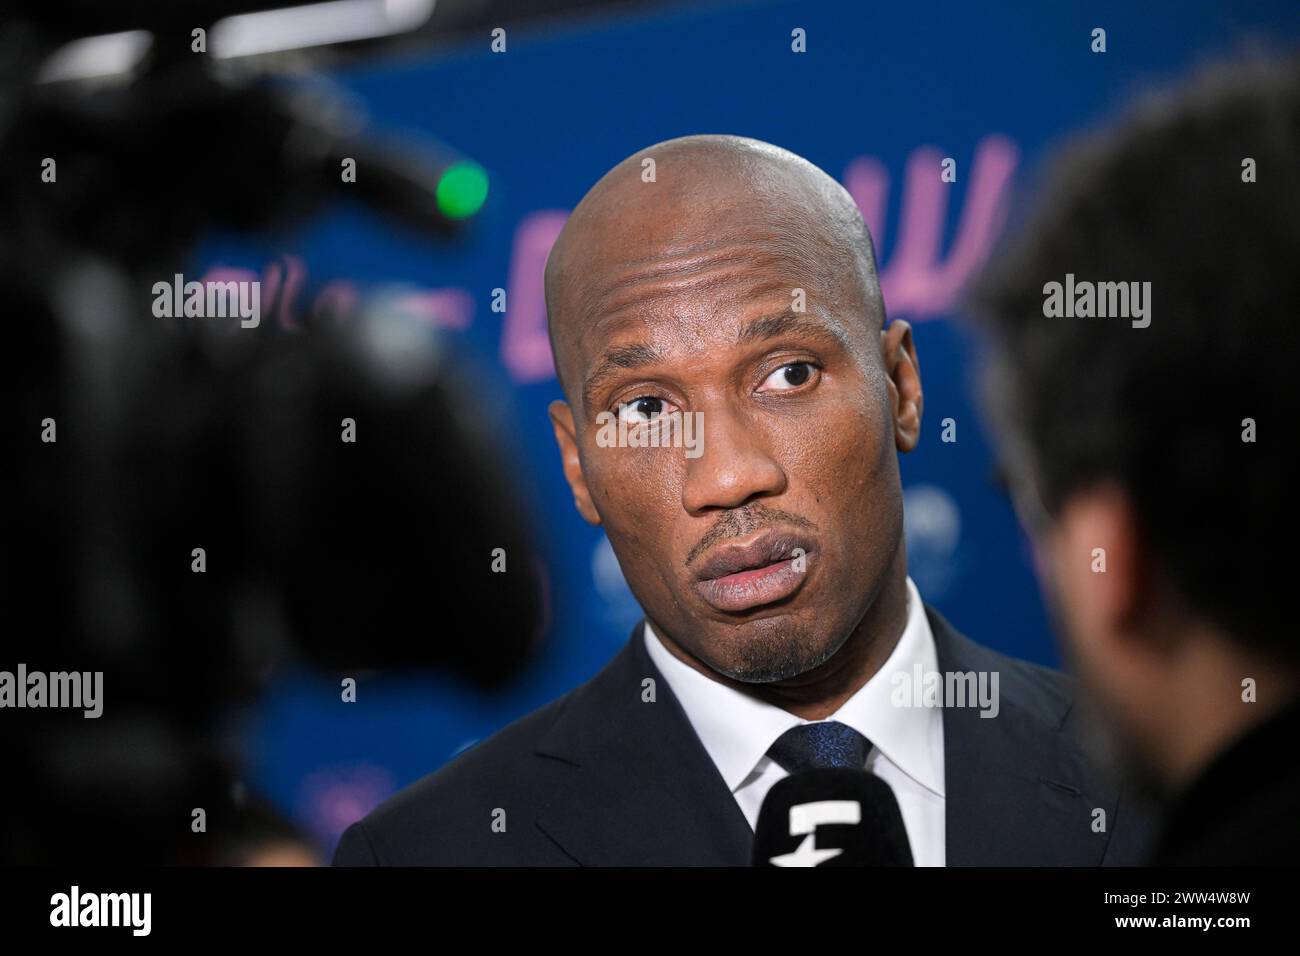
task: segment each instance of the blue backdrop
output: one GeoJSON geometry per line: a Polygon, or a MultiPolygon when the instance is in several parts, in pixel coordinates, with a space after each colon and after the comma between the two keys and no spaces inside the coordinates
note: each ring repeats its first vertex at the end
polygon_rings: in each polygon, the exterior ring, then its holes
{"type": "MultiPolygon", "coordinates": [[[[686,133],[721,132],[755,137],[792,149],[846,183],[876,234],[888,312],[913,322],[927,400],[922,443],[902,461],[912,573],[925,597],[974,639],[1045,664],[1058,662],[1021,533],[990,477],[991,459],[971,402],[970,346],[950,319],[956,294],[996,237],[1011,202],[1057,138],[1104,119],[1136,92],[1261,37],[1276,49],[1300,35],[1300,6],[1292,2],[1233,4],[1211,2],[963,5],[768,2],[690,5],[676,10],[510,34],[506,54],[490,53],[487,36],[456,48],[335,75],[381,127],[435,136],[484,165],[492,181],[487,205],[465,243],[447,248],[418,240],[363,212],[342,208],[290,235],[204,249],[205,263],[253,268],[279,287],[282,299],[378,292],[455,343],[478,369],[485,418],[496,422],[534,517],[547,568],[552,623],[542,653],[516,684],[490,697],[440,675],[365,678],[356,704],[340,703],[338,674],[280,673],[265,700],[235,725],[251,766],[250,785],[268,794],[330,847],[340,830],[391,792],[436,768],[462,749],[593,675],[625,641],[639,614],[602,534],[578,517],[561,473],[545,405],[560,394],[550,367],[540,282],[546,253],[565,215],[608,167],[646,145],[686,133]],[[936,172],[944,157],[956,160],[957,182],[942,185],[936,172]],[[493,288],[508,290],[506,314],[490,310],[493,288]],[[1106,53],[1092,53],[1092,30],[1106,29],[1106,53]],[[806,30],[807,53],[790,51],[795,28],[806,30]],[[955,422],[957,442],[941,442],[942,421],[955,422]]],[[[418,641],[493,640],[493,634],[442,634],[433,608],[418,641]]]]}

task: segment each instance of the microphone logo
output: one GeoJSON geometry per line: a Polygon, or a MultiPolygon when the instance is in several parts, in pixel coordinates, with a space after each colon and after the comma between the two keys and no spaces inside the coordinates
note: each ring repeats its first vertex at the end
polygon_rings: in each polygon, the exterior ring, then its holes
{"type": "Polygon", "coordinates": [[[859,825],[862,816],[861,803],[853,800],[822,800],[791,806],[789,810],[789,836],[794,837],[805,836],[794,851],[769,857],[769,861],[773,866],[811,867],[838,856],[844,852],[842,848],[828,848],[820,849],[816,847],[816,830],[819,825],[828,824],[859,825]]]}
{"type": "Polygon", "coordinates": [[[841,767],[826,767],[797,772],[775,782],[766,794],[756,822],[751,862],[758,867],[805,867],[914,866],[907,833],[895,794],[884,780],[864,770],[841,767]]]}

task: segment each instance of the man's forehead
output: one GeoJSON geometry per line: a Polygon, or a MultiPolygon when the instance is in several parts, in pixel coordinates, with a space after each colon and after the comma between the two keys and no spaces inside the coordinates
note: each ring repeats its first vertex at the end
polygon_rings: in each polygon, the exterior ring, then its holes
{"type": "Polygon", "coordinates": [[[581,347],[585,357],[599,357],[611,347],[627,343],[652,347],[668,351],[696,339],[741,346],[786,334],[803,335],[833,339],[847,346],[851,344],[850,324],[834,311],[817,303],[803,312],[793,312],[778,301],[760,301],[739,310],[733,307],[689,314],[669,310],[646,314],[626,313],[596,324],[594,334],[582,336],[581,347]]]}
{"type": "Polygon", "coordinates": [[[621,259],[608,254],[593,259],[560,302],[552,303],[560,326],[556,336],[577,362],[576,373],[580,375],[605,344],[618,337],[705,338],[722,326],[747,319],[759,312],[769,313],[819,306],[842,307],[845,302],[861,303],[861,296],[854,293],[852,274],[833,271],[815,249],[792,239],[767,235],[760,239],[737,238],[673,244],[651,255],[643,244],[621,259]]]}
{"type": "Polygon", "coordinates": [[[703,323],[710,307],[721,307],[732,321],[750,318],[773,299],[792,308],[800,296],[829,304],[837,314],[852,302],[857,309],[872,308],[874,277],[871,247],[855,205],[838,184],[804,160],[766,144],[745,146],[720,162],[708,144],[663,144],[644,152],[661,160],[657,181],[647,182],[640,177],[639,153],[613,168],[584,198],[563,229],[547,266],[547,306],[557,363],[580,379],[614,334],[625,335],[630,322],[680,335],[691,327],[682,317],[703,323]]]}
{"type": "Polygon", "coordinates": [[[595,261],[576,286],[572,317],[586,334],[597,333],[602,325],[627,314],[664,309],[707,313],[734,304],[778,299],[791,303],[803,298],[834,299],[843,294],[844,276],[836,275],[813,248],[800,241],[800,237],[780,235],[766,229],[755,230],[752,235],[743,235],[743,228],[722,239],[715,233],[690,242],[672,242],[653,250],[647,242],[639,245],[632,255],[619,259],[609,256],[595,261]]]}

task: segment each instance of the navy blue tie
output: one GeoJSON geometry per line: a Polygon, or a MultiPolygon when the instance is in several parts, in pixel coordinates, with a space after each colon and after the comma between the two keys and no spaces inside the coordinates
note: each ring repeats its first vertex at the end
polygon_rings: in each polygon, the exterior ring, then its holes
{"type": "Polygon", "coordinates": [[[854,729],[838,721],[823,721],[796,726],[783,733],[767,752],[769,757],[792,774],[812,769],[831,767],[845,767],[862,770],[872,745],[866,737],[854,729]]]}

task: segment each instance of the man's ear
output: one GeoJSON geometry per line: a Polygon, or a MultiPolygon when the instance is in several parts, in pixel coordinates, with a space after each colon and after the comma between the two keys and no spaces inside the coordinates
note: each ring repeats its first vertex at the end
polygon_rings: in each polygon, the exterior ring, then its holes
{"type": "Polygon", "coordinates": [[[1148,599],[1152,587],[1135,509],[1127,495],[1118,487],[1107,484],[1077,492],[1064,503],[1043,544],[1047,569],[1068,609],[1076,633],[1099,644],[1104,652],[1110,641],[1143,633],[1148,599]]]}
{"type": "Polygon", "coordinates": [[[923,399],[919,367],[910,327],[906,321],[895,319],[881,333],[882,356],[887,376],[896,446],[900,452],[910,452],[918,444],[923,405],[923,399]]]}
{"type": "Polygon", "coordinates": [[[575,507],[590,524],[601,525],[601,519],[591,500],[589,490],[582,469],[575,426],[570,406],[564,400],[555,400],[548,407],[556,441],[560,452],[563,470],[574,497],[575,507]]]}

